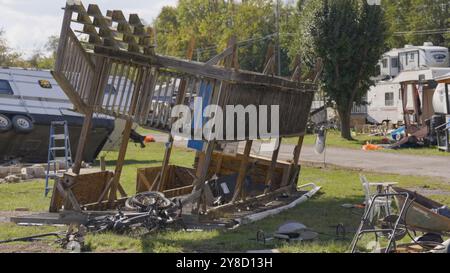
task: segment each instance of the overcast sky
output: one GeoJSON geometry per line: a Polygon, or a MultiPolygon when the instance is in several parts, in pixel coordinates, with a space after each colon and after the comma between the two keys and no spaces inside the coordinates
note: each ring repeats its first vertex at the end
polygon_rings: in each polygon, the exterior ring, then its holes
{"type": "MultiPolygon", "coordinates": [[[[59,35],[60,28],[63,16],[63,11],[61,8],[65,6],[66,0],[0,0],[0,29],[4,30],[10,47],[16,51],[25,53],[26,58],[30,56],[36,48],[42,48],[50,35],[59,35]]],[[[94,3],[99,5],[103,12],[109,9],[120,9],[127,13],[136,13],[147,22],[151,22],[156,17],[163,6],[168,5],[176,5],[177,0],[84,0],[84,4],[94,3]]]]}

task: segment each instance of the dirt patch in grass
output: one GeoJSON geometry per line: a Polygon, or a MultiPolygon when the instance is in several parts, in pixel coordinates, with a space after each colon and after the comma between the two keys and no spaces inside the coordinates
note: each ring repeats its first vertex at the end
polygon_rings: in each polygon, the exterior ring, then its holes
{"type": "Polygon", "coordinates": [[[14,243],[0,244],[0,253],[51,253],[66,252],[61,248],[60,248],[58,244],[51,242],[34,242],[30,243],[14,243]]]}

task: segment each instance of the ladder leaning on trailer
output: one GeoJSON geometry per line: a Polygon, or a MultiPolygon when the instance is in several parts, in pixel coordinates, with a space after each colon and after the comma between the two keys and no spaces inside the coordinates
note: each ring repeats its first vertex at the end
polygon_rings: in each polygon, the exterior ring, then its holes
{"type": "Polygon", "coordinates": [[[71,167],[72,163],[72,157],[70,145],[70,141],[67,121],[51,121],[49,141],[48,158],[46,175],[45,192],[45,196],[47,196],[52,187],[49,186],[49,180],[54,178],[55,182],[58,178],[71,167]],[[64,168],[61,170],[59,169],[59,165],[62,161],[64,164],[64,168]]]}

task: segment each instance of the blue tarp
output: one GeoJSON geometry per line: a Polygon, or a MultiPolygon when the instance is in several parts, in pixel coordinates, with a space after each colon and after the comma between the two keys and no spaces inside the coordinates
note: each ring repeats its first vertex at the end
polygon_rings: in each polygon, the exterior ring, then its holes
{"type": "MultiPolygon", "coordinates": [[[[204,110],[209,104],[213,89],[213,85],[211,84],[205,83],[203,82],[200,87],[200,91],[198,97],[202,97],[202,102],[201,109],[194,109],[194,118],[192,124],[192,128],[195,132],[196,129],[202,130],[204,124],[206,120],[206,119],[203,115],[204,110]]],[[[189,140],[187,146],[189,148],[194,149],[200,151],[202,151],[204,147],[204,141],[200,140],[189,140]]]]}

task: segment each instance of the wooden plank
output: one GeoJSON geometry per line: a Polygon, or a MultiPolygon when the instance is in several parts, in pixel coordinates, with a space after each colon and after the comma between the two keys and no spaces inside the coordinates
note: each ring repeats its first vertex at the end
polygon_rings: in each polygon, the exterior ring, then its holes
{"type": "MultiPolygon", "coordinates": [[[[82,160],[84,153],[85,148],[88,140],[89,132],[91,130],[93,114],[93,110],[92,107],[89,107],[86,112],[77,148],[76,156],[74,161],[73,172],[78,175],[80,172],[82,160]]],[[[103,57],[96,57],[95,69],[95,73],[92,80],[89,85],[89,94],[88,101],[92,103],[95,99],[96,92],[100,84],[102,84],[101,79],[103,77],[102,72],[104,68],[105,60],[103,57]]]]}
{"type": "Polygon", "coordinates": [[[67,80],[65,76],[62,73],[54,71],[51,71],[52,76],[53,76],[60,86],[61,88],[70,100],[74,105],[76,110],[81,113],[85,114],[89,112],[89,108],[88,107],[81,99],[77,92],[73,89],[71,85],[67,80]]]}
{"type": "Polygon", "coordinates": [[[297,144],[294,150],[293,165],[298,165],[300,156],[303,143],[304,139],[304,135],[300,136],[299,136],[297,144]]]}
{"type": "Polygon", "coordinates": [[[81,165],[83,159],[84,153],[88,140],[89,133],[91,129],[93,116],[93,111],[89,108],[89,112],[85,114],[85,116],[77,147],[76,155],[75,158],[72,169],[75,174],[79,174],[80,173],[81,165]]]}
{"type": "MultiPolygon", "coordinates": [[[[282,139],[283,138],[278,138],[277,141],[277,148],[273,151],[272,155],[271,164],[267,172],[266,180],[265,181],[265,189],[264,193],[266,193],[270,191],[271,190],[273,175],[276,166],[282,139]]],[[[272,44],[270,44],[268,50],[267,48],[266,57],[266,64],[264,69],[263,74],[274,74],[276,73],[275,64],[275,52],[274,48],[272,44]]]]}
{"type": "MultiPolygon", "coordinates": [[[[158,190],[164,189],[167,178],[168,168],[170,161],[171,154],[174,141],[174,136],[170,133],[168,142],[167,142],[164,156],[163,160],[161,174],[162,172],[161,178],[161,182],[158,188],[158,190]]],[[[180,83],[175,105],[183,104],[186,94],[187,86],[187,82],[184,78],[180,83]]],[[[191,39],[186,55],[187,59],[192,59],[194,51],[195,44],[195,40],[191,39]]],[[[171,119],[170,124],[170,129],[174,121],[175,120],[171,119]]],[[[175,87],[175,82],[174,85],[175,87]]]]}
{"type": "Polygon", "coordinates": [[[98,6],[99,5],[91,4],[88,7],[87,13],[91,16],[95,17],[94,18],[93,24],[98,27],[99,27],[99,36],[104,38],[102,43],[106,46],[110,46],[115,49],[119,49],[121,46],[119,42],[115,39],[118,35],[116,31],[111,30],[110,25],[111,27],[112,21],[108,18],[104,16],[103,16],[98,6]]]}
{"type": "Polygon", "coordinates": [[[72,204],[75,199],[80,206],[85,204],[97,202],[101,194],[107,186],[108,182],[112,176],[112,173],[108,171],[95,171],[84,172],[80,176],[70,172],[64,174],[64,177],[57,183],[62,185],[58,191],[55,185],[50,206],[50,211],[55,212],[61,209],[63,205],[66,210],[72,208],[72,204]]]}
{"type": "Polygon", "coordinates": [[[282,140],[282,138],[279,138],[278,140],[278,144],[277,148],[273,151],[271,160],[271,164],[267,172],[267,174],[265,182],[266,187],[264,192],[267,193],[270,191],[271,191],[271,189],[273,178],[274,171],[276,167],[277,162],[280,149],[282,140]]]}
{"type": "Polygon", "coordinates": [[[219,61],[228,56],[232,54],[233,52],[233,47],[228,47],[228,48],[224,50],[224,51],[217,55],[212,58],[206,62],[206,65],[217,65],[219,61]]]}
{"type": "Polygon", "coordinates": [[[312,83],[299,83],[277,76],[269,76],[259,73],[241,70],[237,71],[221,68],[216,66],[204,65],[206,64],[191,61],[191,62],[184,60],[166,56],[156,55],[155,58],[156,63],[165,67],[175,69],[178,71],[190,74],[194,74],[200,76],[233,82],[256,84],[282,88],[279,92],[285,92],[291,90],[295,90],[305,92],[315,92],[317,89],[317,85],[312,83]]]}
{"type": "Polygon", "coordinates": [[[69,4],[68,6],[67,4],[64,13],[64,17],[60,35],[59,43],[57,51],[57,56],[55,64],[55,70],[59,72],[63,71],[62,70],[63,60],[63,56],[65,55],[67,40],[67,36],[69,31],[71,31],[70,27],[70,23],[71,19],[73,13],[71,8],[69,8],[69,4]]]}
{"type": "Polygon", "coordinates": [[[119,182],[118,186],[118,190],[122,198],[124,198],[128,196],[123,187],[119,182]]]}
{"type": "Polygon", "coordinates": [[[101,202],[104,201],[106,195],[110,189],[113,182],[114,176],[110,178],[108,182],[105,186],[105,187],[99,197],[98,198],[97,203],[99,206],[101,202]]]}
{"type": "Polygon", "coordinates": [[[143,27],[145,26],[142,22],[138,15],[136,14],[130,14],[129,17],[129,21],[130,25],[134,26],[135,27],[143,27]]]}
{"type": "Polygon", "coordinates": [[[296,177],[298,174],[298,170],[299,160],[303,143],[304,139],[304,135],[300,136],[299,136],[297,144],[295,148],[294,149],[293,155],[294,155],[292,164],[291,165],[289,171],[290,176],[289,180],[284,180],[281,186],[282,187],[286,186],[290,183],[294,183],[297,181],[294,181],[296,177]]]}
{"type": "MultiPolygon", "coordinates": [[[[273,200],[274,197],[281,194],[282,193],[292,193],[293,189],[290,185],[286,187],[280,188],[271,192],[264,194],[259,195],[255,197],[249,198],[240,202],[239,203],[240,206],[245,206],[246,204],[259,203],[263,203],[268,201],[269,200],[273,200]]],[[[236,203],[231,202],[229,203],[215,207],[209,209],[207,215],[209,215],[209,217],[213,217],[219,213],[225,213],[232,212],[237,209],[236,208],[236,203]]]]}
{"type": "Polygon", "coordinates": [[[144,184],[147,188],[148,189],[152,188],[151,187],[151,184],[150,183],[143,173],[143,172],[138,170],[138,175],[140,179],[139,181],[144,184]]]}
{"type": "Polygon", "coordinates": [[[301,67],[301,59],[300,55],[296,55],[296,56],[294,60],[294,71],[291,77],[291,80],[295,82],[301,82],[301,72],[302,74],[301,67]]]}
{"type": "Polygon", "coordinates": [[[265,75],[272,74],[276,74],[275,71],[276,71],[275,66],[275,53],[274,48],[272,44],[270,44],[267,50],[266,55],[265,62],[265,66],[263,70],[263,74],[267,74],[265,75]]]}
{"type": "Polygon", "coordinates": [[[152,184],[150,188],[150,191],[154,191],[157,190],[159,184],[161,180],[160,179],[161,175],[161,171],[159,171],[152,184]]]}
{"type": "Polygon", "coordinates": [[[194,185],[188,185],[190,186],[186,186],[178,188],[171,189],[165,190],[163,192],[165,196],[169,198],[176,197],[188,194],[191,192],[192,192],[193,186],[194,185]]]}
{"type": "MultiPolygon", "coordinates": [[[[111,188],[109,199],[110,203],[117,199],[117,191],[119,187],[120,179],[122,171],[127,149],[129,141],[129,137],[131,133],[133,122],[132,120],[127,120],[123,133],[121,146],[119,152],[118,158],[114,175],[114,179],[111,188]]],[[[130,107],[130,115],[133,115],[135,111],[138,97],[141,90],[141,83],[143,72],[139,70],[138,74],[134,92],[133,91],[133,96],[130,107]]]]}
{"type": "Polygon", "coordinates": [[[112,183],[109,197],[109,201],[112,202],[116,200],[117,200],[117,191],[119,186],[120,180],[125,158],[130,136],[133,123],[131,120],[128,120],[123,131],[122,140],[117,161],[116,163],[116,167],[114,173],[114,177],[112,183]]]}
{"type": "Polygon", "coordinates": [[[245,195],[244,190],[244,183],[247,172],[249,157],[253,141],[251,140],[247,140],[246,143],[244,151],[244,156],[241,162],[237,180],[236,182],[235,191],[231,202],[233,203],[237,201],[239,199],[244,198],[245,195]]]}

